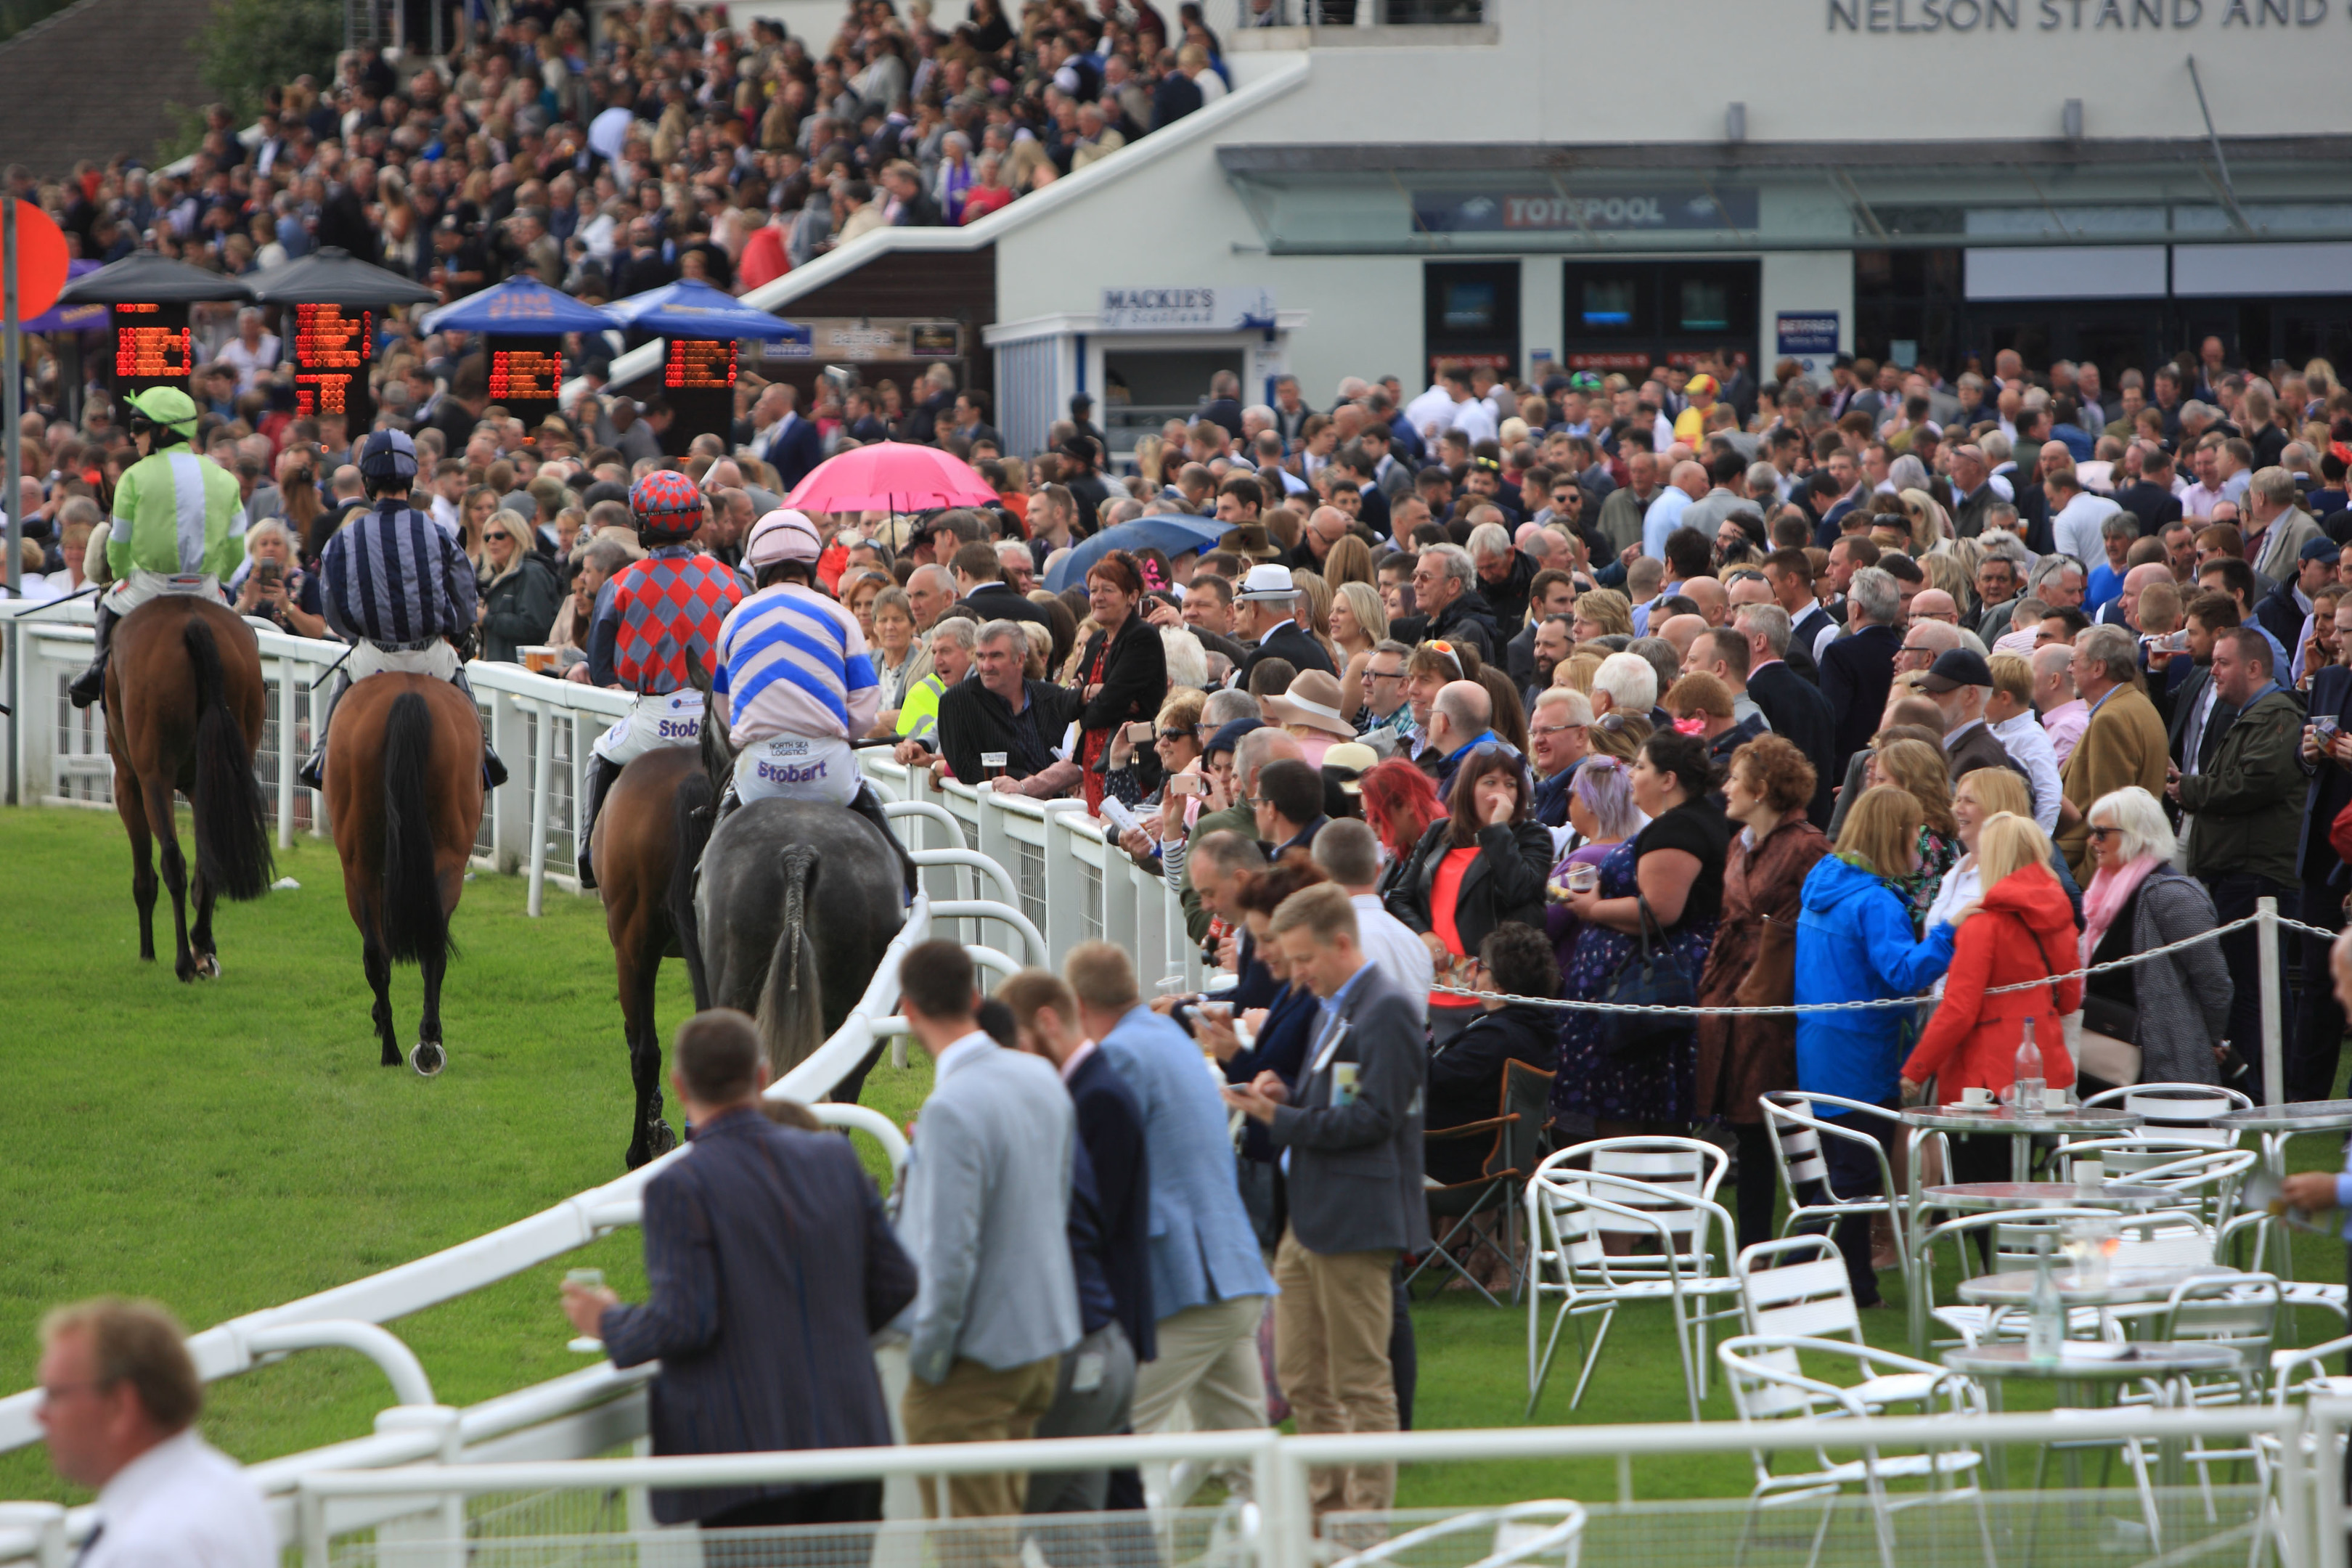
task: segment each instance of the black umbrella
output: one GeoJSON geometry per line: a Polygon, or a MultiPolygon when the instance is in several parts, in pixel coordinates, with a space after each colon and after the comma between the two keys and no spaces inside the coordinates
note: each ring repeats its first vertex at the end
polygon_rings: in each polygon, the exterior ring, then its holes
{"type": "Polygon", "coordinates": [[[385,268],[357,259],[341,247],[325,247],[311,254],[249,276],[245,279],[257,301],[271,304],[310,303],[360,308],[438,302],[438,292],[385,268]]]}
{"type": "Polygon", "coordinates": [[[253,291],[239,279],[206,271],[154,252],[139,252],[69,281],[58,298],[62,304],[182,303],[221,300],[248,301],[253,291]]]}

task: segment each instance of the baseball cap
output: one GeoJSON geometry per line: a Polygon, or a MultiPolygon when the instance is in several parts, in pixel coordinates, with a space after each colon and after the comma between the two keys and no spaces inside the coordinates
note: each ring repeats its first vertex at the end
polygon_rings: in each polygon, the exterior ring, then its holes
{"type": "Polygon", "coordinates": [[[2325,560],[2334,562],[2343,547],[2333,540],[2321,535],[2306,542],[2299,552],[2299,560],[2305,562],[2325,560]]]}
{"type": "Polygon", "coordinates": [[[1920,683],[1927,690],[1942,693],[1964,687],[1991,688],[1993,680],[1986,658],[1968,648],[1954,648],[1939,654],[1920,683]]]}
{"type": "Polygon", "coordinates": [[[1253,716],[1229,721],[1216,731],[1203,749],[1203,758],[1218,753],[1234,752],[1244,736],[1255,731],[1266,727],[1264,721],[1253,716]]]}

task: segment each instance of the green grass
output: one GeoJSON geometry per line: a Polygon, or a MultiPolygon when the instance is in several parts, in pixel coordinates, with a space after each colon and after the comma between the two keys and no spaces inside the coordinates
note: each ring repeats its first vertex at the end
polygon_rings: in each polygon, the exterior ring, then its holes
{"type": "MultiPolygon", "coordinates": [[[[487,1232],[620,1174],[632,1105],[610,952],[598,904],[549,890],[544,919],[527,918],[521,879],[484,875],[467,888],[443,1008],[449,1069],[436,1081],[378,1067],[365,984],[331,847],[303,838],[278,863],[302,887],[217,914],[222,979],[184,987],[170,973],[168,907],[160,912],[163,963],[139,963],[126,847],[111,815],[56,808],[0,812],[0,901],[12,940],[0,946],[8,1092],[0,1108],[0,1393],[34,1384],[39,1314],[54,1305],[106,1290],[159,1298],[195,1329],[359,1278],[487,1232]]],[[[597,1265],[625,1297],[643,1287],[638,1237],[629,1230],[394,1326],[422,1359],[440,1400],[462,1405],[577,1369],[554,1300],[566,1267],[597,1265]]],[[[205,1427],[212,1441],[250,1461],[364,1434],[389,1395],[380,1373],[354,1353],[320,1350],[212,1385],[205,1427]]],[[[1455,1291],[1417,1308],[1420,1428],[1524,1425],[1526,1317],[1455,1291]]],[[[1623,1312],[1581,1410],[1568,1412],[1576,1346],[1566,1339],[1537,1419],[1583,1424],[1685,1419],[1681,1377],[1661,1308],[1623,1312]]],[[[1560,1495],[1601,1500],[1616,1495],[1613,1461],[1407,1467],[1398,1501],[1409,1507],[1560,1495]]],[[[1639,1464],[1633,1480],[1643,1498],[1744,1494],[1748,1460],[1728,1456],[1639,1464]]],[[[929,1089],[929,1064],[917,1049],[906,1072],[877,1066],[865,1100],[903,1124],[929,1089]]],[[[0,1457],[0,1498],[68,1498],[37,1448],[0,1457]]],[[[2298,1239],[2300,1277],[2337,1279],[2342,1249],[2324,1237],[2298,1239]]],[[[665,1037],[691,1007],[682,965],[664,968],[658,1014],[665,1037]]],[[[420,997],[414,970],[399,970],[393,989],[403,1041],[413,1040],[420,997]]],[[[2314,1136],[2295,1145],[2297,1168],[2336,1168],[2334,1141],[2314,1136]]],[[[1873,1341],[1901,1349],[1903,1315],[1868,1313],[1873,1341]]],[[[1718,1384],[1706,1410],[1711,1420],[1731,1415],[1718,1384]]],[[[2334,1331],[2308,1318],[2305,1342],[2334,1331]]]]}

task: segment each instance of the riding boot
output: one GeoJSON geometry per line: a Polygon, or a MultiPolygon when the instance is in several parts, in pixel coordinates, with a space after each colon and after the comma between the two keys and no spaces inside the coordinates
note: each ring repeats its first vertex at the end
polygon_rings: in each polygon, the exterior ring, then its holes
{"type": "Polygon", "coordinates": [[[89,665],[69,686],[69,696],[74,708],[82,709],[102,700],[104,693],[104,683],[111,629],[121,616],[105,606],[101,598],[95,608],[93,657],[89,665]]]}
{"type": "Polygon", "coordinates": [[[911,900],[918,889],[918,868],[898,835],[891,829],[881,799],[870,785],[861,787],[848,807],[877,826],[898,854],[902,868],[907,897],[911,900]]]}
{"type": "Polygon", "coordinates": [[[329,728],[332,714],[351,683],[347,676],[338,672],[327,700],[314,722],[314,747],[298,770],[297,782],[304,787],[323,791],[323,761],[327,751],[329,728]]]}
{"type": "MultiPolygon", "coordinates": [[[[483,742],[483,770],[486,788],[497,788],[509,781],[509,773],[486,735],[483,742]]],[[[450,682],[466,694],[469,701],[474,701],[474,695],[461,666],[450,682]]]]}
{"type": "Polygon", "coordinates": [[[594,889],[598,885],[591,861],[591,847],[593,827],[606,795],[623,768],[600,756],[595,758],[587,780],[587,798],[578,839],[577,869],[579,884],[583,890],[594,889]]]}

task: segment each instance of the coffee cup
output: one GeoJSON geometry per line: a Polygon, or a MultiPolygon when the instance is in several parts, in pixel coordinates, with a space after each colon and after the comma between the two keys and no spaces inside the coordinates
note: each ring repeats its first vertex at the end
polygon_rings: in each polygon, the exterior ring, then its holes
{"type": "Polygon", "coordinates": [[[1989,1107],[1994,1102],[1992,1094],[1989,1088],[1978,1086],[1963,1089],[1961,1104],[1970,1107],[1989,1107]]]}

